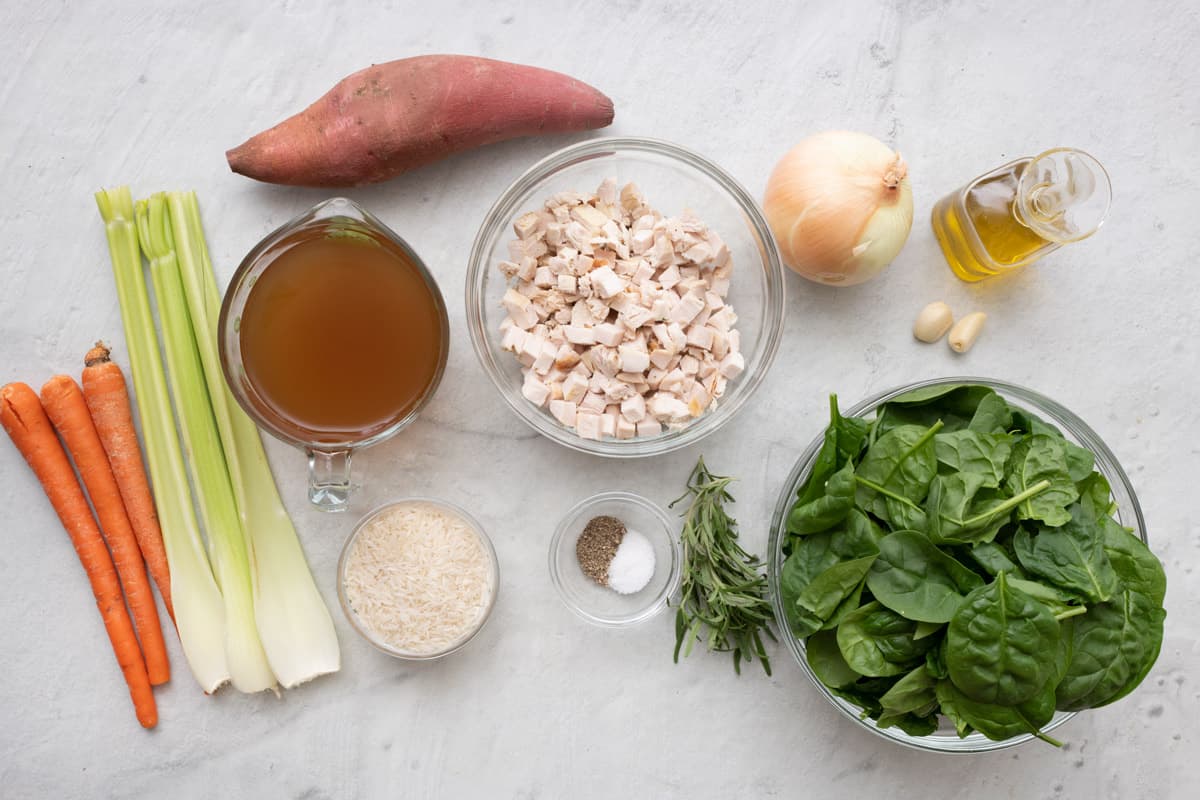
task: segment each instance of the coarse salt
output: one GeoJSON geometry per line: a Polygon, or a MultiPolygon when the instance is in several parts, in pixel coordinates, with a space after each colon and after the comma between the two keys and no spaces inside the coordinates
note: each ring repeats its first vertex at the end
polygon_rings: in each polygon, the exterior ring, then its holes
{"type": "Polygon", "coordinates": [[[633,529],[627,529],[608,568],[608,586],[620,594],[631,594],[640,591],[648,584],[654,573],[656,561],[653,545],[645,535],[633,529]]]}

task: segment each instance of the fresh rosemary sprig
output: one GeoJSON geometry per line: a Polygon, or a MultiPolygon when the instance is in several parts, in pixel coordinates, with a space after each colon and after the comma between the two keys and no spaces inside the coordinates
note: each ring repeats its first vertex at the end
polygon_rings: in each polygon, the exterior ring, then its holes
{"type": "Polygon", "coordinates": [[[681,535],[683,554],[681,598],[676,615],[676,638],[674,660],[677,664],[681,651],[685,657],[702,637],[710,651],[732,652],[735,670],[740,674],[741,661],[759,660],[768,676],[772,673],[762,634],[774,641],[772,608],[768,599],[766,577],[760,573],[761,562],[744,551],[737,542],[736,521],[727,514],[724,505],[735,501],[726,489],[734,478],[712,475],[700,458],[689,479],[687,493],[672,503],[672,508],[690,498],[681,535]],[[706,625],[707,634],[700,631],[706,625]]]}

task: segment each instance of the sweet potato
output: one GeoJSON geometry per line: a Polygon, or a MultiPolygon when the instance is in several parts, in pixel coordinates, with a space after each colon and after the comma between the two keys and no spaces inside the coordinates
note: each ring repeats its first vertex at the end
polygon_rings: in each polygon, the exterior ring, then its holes
{"type": "Polygon", "coordinates": [[[478,57],[434,55],[403,59],[369,67],[342,80],[310,107],[225,153],[232,171],[262,181],[281,184],[328,187],[351,186],[381,181],[463,150],[520,136],[593,129],[609,125],[614,117],[612,101],[594,88],[560,73],[478,57]]]}

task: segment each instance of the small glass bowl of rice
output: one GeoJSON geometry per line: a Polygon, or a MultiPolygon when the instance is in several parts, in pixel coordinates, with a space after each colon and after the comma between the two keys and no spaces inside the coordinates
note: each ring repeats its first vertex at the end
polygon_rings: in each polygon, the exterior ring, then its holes
{"type": "Polygon", "coordinates": [[[498,562],[492,543],[477,521],[464,510],[445,501],[418,497],[392,501],[365,515],[349,536],[339,559],[337,589],[343,612],[356,631],[374,647],[398,659],[431,660],[453,653],[472,639],[485,624],[495,603],[499,581],[498,562]]]}

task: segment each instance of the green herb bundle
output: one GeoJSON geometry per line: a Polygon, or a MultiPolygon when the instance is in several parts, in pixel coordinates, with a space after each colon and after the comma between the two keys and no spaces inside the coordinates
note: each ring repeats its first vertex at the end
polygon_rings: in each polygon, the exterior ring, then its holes
{"type": "Polygon", "coordinates": [[[974,730],[996,741],[1028,733],[1058,745],[1039,731],[1058,710],[1082,710],[1112,703],[1131,692],[1152,668],[1162,644],[1166,580],[1161,564],[1140,539],[1113,517],[1116,509],[1107,480],[1094,469],[1094,455],[1033,414],[1010,405],[988,386],[942,385],[916,390],[883,405],[873,420],[842,417],[831,397],[831,421],[822,447],[790,513],[779,589],[792,635],[806,639],[808,665],[829,690],[855,704],[881,727],[896,726],[913,735],[933,734],[943,714],[963,737],[974,730]]]}
{"type": "Polygon", "coordinates": [[[695,642],[703,639],[710,651],[731,652],[735,669],[739,674],[742,661],[759,660],[767,674],[771,674],[770,663],[763,642],[763,635],[775,639],[771,626],[773,617],[761,561],[745,552],[738,543],[736,521],[725,511],[725,504],[735,501],[726,488],[734,479],[710,474],[701,457],[689,479],[687,493],[672,503],[671,507],[690,499],[681,536],[683,559],[680,603],[676,615],[676,641],[673,660],[678,663],[680,654],[689,655],[695,642]]]}

